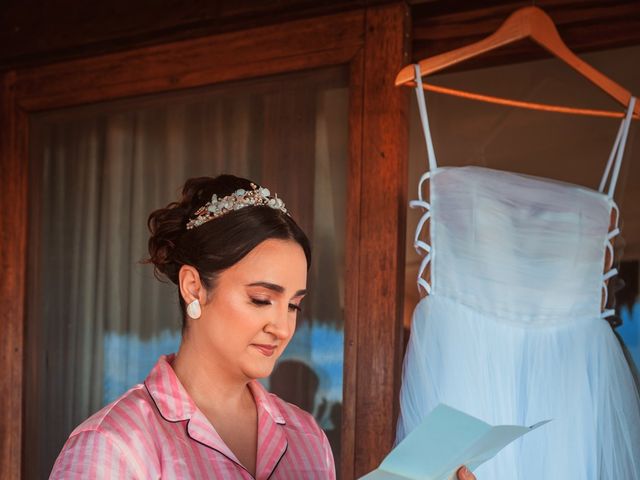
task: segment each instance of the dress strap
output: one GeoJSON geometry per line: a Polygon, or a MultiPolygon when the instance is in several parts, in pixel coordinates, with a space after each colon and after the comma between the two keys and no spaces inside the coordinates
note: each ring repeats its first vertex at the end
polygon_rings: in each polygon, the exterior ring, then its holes
{"type": "Polygon", "coordinates": [[[632,96],[630,99],[626,114],[621,123],[611,152],[604,172],[599,187],[599,191],[604,193],[608,178],[609,184],[607,195],[609,198],[613,198],[620,170],[632,118],[632,114],[636,103],[636,98],[632,96]]]}
{"type": "Polygon", "coordinates": [[[427,267],[432,260],[434,252],[429,244],[420,238],[427,221],[431,219],[431,204],[423,198],[423,186],[424,182],[430,179],[431,172],[437,168],[437,164],[427,114],[425,97],[419,64],[415,64],[416,87],[415,88],[421,120],[427,148],[429,170],[422,175],[418,183],[418,200],[409,201],[410,208],[421,208],[423,212],[417,226],[414,237],[414,246],[417,253],[423,256],[418,271],[417,280],[418,290],[422,289],[428,296],[431,292],[432,286],[423,276],[427,267]]]}
{"type": "Polygon", "coordinates": [[[429,170],[435,170],[437,167],[437,163],[427,113],[425,95],[423,87],[421,72],[419,64],[414,64],[415,72],[416,87],[415,88],[422,126],[427,146],[428,159],[429,163],[429,170]]]}

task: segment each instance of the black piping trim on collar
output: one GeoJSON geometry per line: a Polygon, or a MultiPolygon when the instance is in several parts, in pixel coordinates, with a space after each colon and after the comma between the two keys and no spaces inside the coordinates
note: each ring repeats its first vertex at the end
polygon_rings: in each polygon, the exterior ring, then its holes
{"type": "Polygon", "coordinates": [[[166,421],[172,423],[178,423],[187,421],[187,423],[190,419],[190,417],[184,419],[174,420],[168,419],[163,413],[146,383],[146,379],[144,383],[144,385],[154,405],[158,411],[161,417],[166,421]]]}
{"type": "MultiPolygon", "coordinates": [[[[191,418],[176,420],[171,420],[165,417],[152,394],[145,380],[143,383],[155,407],[162,418],[167,422],[176,424],[177,423],[185,422],[185,432],[190,439],[199,444],[205,447],[217,452],[247,472],[251,478],[255,478],[244,466],[228,456],[223,452],[192,437],[189,432],[188,428],[191,420],[191,418]]],[[[271,479],[281,461],[288,450],[288,440],[283,452],[267,478],[267,480],[271,479]]],[[[280,426],[284,424],[277,423],[274,418],[275,423],[280,426]]]]}
{"type": "MultiPolygon", "coordinates": [[[[145,381],[144,384],[146,389],[161,417],[167,422],[176,424],[178,423],[185,422],[185,432],[188,437],[193,441],[205,447],[217,452],[247,472],[251,477],[251,478],[255,478],[244,466],[228,456],[223,452],[217,449],[198,440],[191,436],[188,429],[191,419],[191,418],[184,419],[178,420],[171,420],[165,417],[165,415],[163,414],[145,381]]],[[[288,443],[287,442],[287,448],[285,448],[285,453],[288,447],[288,443]]],[[[279,458],[278,463],[281,462],[279,458]]]]}
{"type": "Polygon", "coordinates": [[[280,457],[274,466],[271,472],[267,478],[267,480],[271,479],[271,478],[276,471],[279,464],[284,456],[288,450],[288,440],[286,445],[285,448],[285,449],[280,457]]]}
{"type": "Polygon", "coordinates": [[[228,456],[223,452],[192,437],[189,432],[188,427],[191,419],[188,419],[185,428],[187,436],[195,442],[205,447],[217,452],[244,470],[249,474],[251,478],[255,478],[244,466],[228,456]]]}

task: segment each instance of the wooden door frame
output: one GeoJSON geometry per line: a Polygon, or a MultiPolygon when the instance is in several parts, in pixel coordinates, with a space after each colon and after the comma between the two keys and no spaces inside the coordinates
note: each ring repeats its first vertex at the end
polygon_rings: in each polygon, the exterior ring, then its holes
{"type": "Polygon", "coordinates": [[[392,446],[397,415],[402,351],[402,312],[408,143],[408,92],[393,86],[394,75],[409,59],[410,9],[402,2],[349,12],[131,50],[123,52],[6,72],[0,78],[0,232],[2,240],[0,259],[4,278],[0,285],[0,357],[4,371],[0,379],[0,479],[18,479],[21,475],[23,445],[24,359],[28,346],[24,345],[25,317],[31,301],[27,288],[29,115],[37,112],[128,97],[172,91],[249,78],[345,64],[350,71],[349,144],[346,257],[345,354],[342,441],[342,478],[355,478],[375,467],[392,446]]]}

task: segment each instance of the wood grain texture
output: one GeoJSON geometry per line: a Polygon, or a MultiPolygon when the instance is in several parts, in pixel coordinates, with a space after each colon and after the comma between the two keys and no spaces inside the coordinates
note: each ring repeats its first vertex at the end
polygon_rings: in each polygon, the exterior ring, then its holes
{"type": "MultiPolygon", "coordinates": [[[[80,0],[59,0],[39,4],[37,10],[30,1],[5,0],[0,18],[0,70],[40,65],[201,37],[356,10],[390,2],[386,0],[330,0],[319,2],[304,0],[286,0],[271,2],[244,0],[208,2],[204,0],[175,0],[169,3],[150,0],[98,2],[84,2],[80,0]]],[[[559,24],[562,36],[574,50],[579,52],[627,46],[640,43],[640,3],[634,0],[537,0],[533,2],[506,0],[462,0],[454,2],[447,0],[410,0],[415,23],[413,47],[416,59],[450,50],[479,39],[492,31],[515,8],[534,4],[548,11],[559,24]]],[[[493,54],[486,59],[487,64],[510,63],[533,54],[540,58],[545,56],[532,45],[524,45],[493,54]]]]}
{"type": "Polygon", "coordinates": [[[349,161],[347,173],[348,178],[345,249],[346,253],[345,276],[345,310],[343,390],[343,406],[341,432],[342,455],[340,469],[341,479],[355,478],[356,408],[357,396],[358,334],[360,314],[358,293],[360,288],[360,227],[363,153],[364,53],[361,48],[350,64],[349,125],[349,161]]]}
{"type": "Polygon", "coordinates": [[[398,410],[402,347],[402,300],[404,293],[404,262],[407,196],[406,187],[408,152],[408,90],[394,87],[395,74],[407,59],[409,18],[409,12],[404,4],[367,9],[364,55],[362,144],[360,226],[360,250],[357,340],[357,380],[355,462],[355,478],[375,468],[390,450],[393,443],[398,410]]]}
{"type": "Polygon", "coordinates": [[[21,478],[22,407],[23,355],[23,320],[25,312],[26,251],[28,209],[27,204],[27,165],[25,161],[27,136],[26,114],[18,109],[15,97],[15,74],[9,73],[0,77],[0,163],[1,181],[0,192],[0,245],[0,267],[3,273],[3,279],[0,285],[0,359],[4,371],[0,377],[0,478],[7,479],[21,478]]]}
{"type": "Polygon", "coordinates": [[[44,110],[132,96],[197,87],[215,83],[348,63],[362,43],[362,10],[345,14],[291,22],[281,25],[261,28],[178,42],[45,66],[19,70],[17,76],[18,94],[24,107],[31,111],[44,110]]]}
{"type": "Polygon", "coordinates": [[[382,3],[389,0],[325,0],[321,2],[306,0],[280,0],[276,2],[266,2],[262,0],[221,0],[213,2],[205,0],[173,0],[169,2],[160,2],[156,0],[112,0],[108,2],[87,2],[80,0],[58,0],[39,3],[35,9],[33,2],[18,0],[5,0],[0,18],[0,69],[20,68],[98,55],[187,39],[247,29],[356,10],[382,3]]]}
{"type": "MultiPolygon", "coordinates": [[[[585,52],[640,44],[640,2],[633,0],[536,0],[535,5],[543,9],[554,21],[563,40],[575,52],[585,52]]],[[[414,6],[413,47],[413,62],[476,42],[493,33],[513,11],[528,4],[524,2],[508,1],[482,2],[482,7],[470,7],[470,2],[440,2],[436,1],[414,6]]],[[[542,48],[530,41],[525,41],[492,52],[454,67],[450,71],[462,70],[550,57],[542,48]]]]}

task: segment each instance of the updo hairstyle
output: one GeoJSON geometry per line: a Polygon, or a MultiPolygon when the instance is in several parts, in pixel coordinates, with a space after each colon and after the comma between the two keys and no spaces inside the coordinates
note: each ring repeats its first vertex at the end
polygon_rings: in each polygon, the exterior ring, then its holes
{"type": "MultiPolygon", "coordinates": [[[[303,248],[309,270],[311,262],[311,250],[308,238],[291,217],[279,210],[266,206],[249,206],[228,213],[187,231],[186,225],[196,211],[210,201],[213,194],[221,198],[234,193],[237,189],[251,190],[252,181],[231,175],[221,175],[214,178],[202,177],[188,179],[183,187],[181,199],[151,213],[148,219],[148,225],[151,235],[148,242],[149,257],[144,262],[154,264],[154,275],[161,280],[168,279],[178,286],[180,269],[184,264],[196,268],[207,291],[211,291],[215,286],[218,274],[237,263],[259,244],[268,239],[293,240],[303,248]]],[[[183,330],[185,326],[185,303],[178,290],[183,319],[183,330]]]]}

